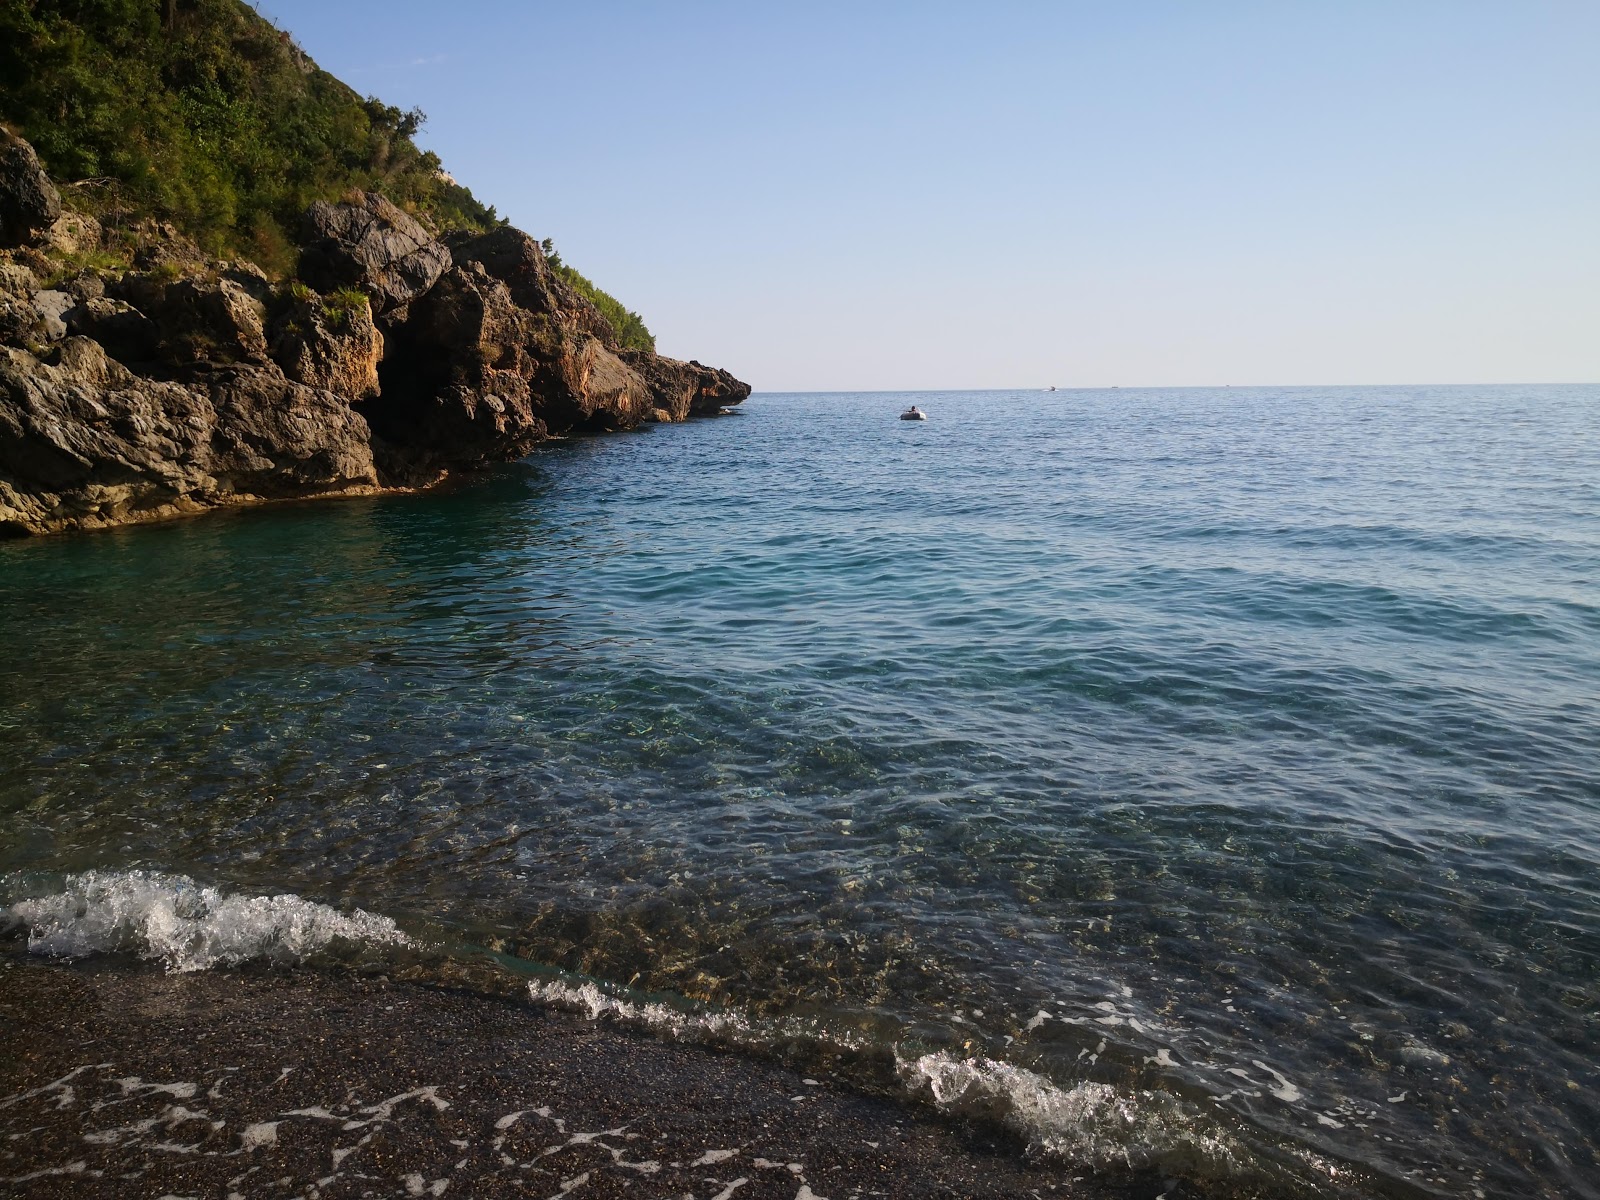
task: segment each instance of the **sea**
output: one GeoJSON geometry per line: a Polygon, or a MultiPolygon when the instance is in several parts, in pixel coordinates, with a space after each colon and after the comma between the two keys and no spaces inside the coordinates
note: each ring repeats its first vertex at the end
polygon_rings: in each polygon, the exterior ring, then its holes
{"type": "Polygon", "coordinates": [[[821,1060],[911,1104],[1002,1127],[1065,1176],[1134,1165],[1228,1194],[1298,1197],[1600,1197],[1600,385],[756,394],[733,417],[548,443],[526,459],[427,493],[267,506],[160,525],[0,544],[0,923],[33,953],[95,963],[142,955],[179,972],[266,962],[492,983],[539,1004],[744,1052],[821,1060]]]}

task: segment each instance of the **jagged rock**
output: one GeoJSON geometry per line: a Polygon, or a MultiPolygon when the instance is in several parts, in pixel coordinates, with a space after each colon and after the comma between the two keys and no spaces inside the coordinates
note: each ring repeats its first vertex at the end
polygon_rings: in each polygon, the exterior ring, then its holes
{"type": "MultiPolygon", "coordinates": [[[[0,251],[0,533],[36,533],[154,519],[252,499],[369,491],[383,484],[430,482],[448,470],[517,458],[547,437],[574,429],[623,429],[648,420],[675,420],[741,401],[751,390],[723,371],[618,349],[615,332],[600,312],[550,268],[537,241],[511,228],[455,239],[459,260],[418,223],[377,195],[363,195],[358,202],[312,207],[300,274],[330,295],[277,296],[263,272],[249,263],[212,261],[170,225],[111,214],[117,246],[132,246],[137,270],[103,278],[91,271],[43,291],[38,281],[60,268],[38,242],[0,251]],[[370,305],[335,294],[359,287],[370,305]]],[[[25,232],[57,256],[77,255],[109,242],[92,220],[61,218],[41,201],[25,232]]],[[[0,139],[7,170],[32,156],[0,139]]],[[[6,231],[22,231],[25,224],[0,208],[6,231]]],[[[0,206],[11,201],[3,189],[27,170],[0,178],[0,206]]]]}
{"type": "Polygon", "coordinates": [[[21,246],[49,229],[62,213],[59,194],[42,167],[31,145],[0,127],[0,246],[21,246]]]}
{"type": "Polygon", "coordinates": [[[37,281],[32,271],[23,264],[7,261],[0,261],[0,295],[6,295],[27,298],[37,289],[37,281]]]}
{"type": "Polygon", "coordinates": [[[477,262],[493,277],[506,285],[514,302],[534,315],[549,315],[569,330],[590,334],[609,347],[616,347],[616,334],[609,322],[589,300],[578,293],[551,269],[539,243],[525,233],[508,225],[463,241],[452,249],[457,264],[477,262]]]}
{"type": "Polygon", "coordinates": [[[18,346],[41,346],[49,340],[44,321],[28,295],[21,296],[0,292],[0,344],[18,346]]]}
{"type": "Polygon", "coordinates": [[[394,352],[379,370],[383,383],[381,398],[363,408],[376,430],[389,442],[408,451],[410,463],[472,465],[518,457],[546,437],[576,428],[598,430],[628,428],[643,422],[651,409],[649,390],[635,372],[593,335],[567,327],[554,312],[533,313],[515,302],[509,287],[474,259],[454,268],[411,307],[409,319],[393,333],[394,352]]]}
{"type": "Polygon", "coordinates": [[[683,362],[644,351],[621,351],[621,357],[647,384],[655,408],[651,419],[658,421],[681,421],[692,415],[714,415],[726,406],[739,404],[750,395],[751,387],[724,370],[707,367],[695,361],[683,362]]]}
{"type": "Polygon", "coordinates": [[[313,295],[296,301],[272,323],[270,353],[290,380],[327,390],[353,401],[375,396],[379,388],[378,365],[383,353],[383,340],[374,323],[369,305],[328,309],[320,297],[313,295]]]}
{"type": "Polygon", "coordinates": [[[319,292],[330,293],[344,288],[359,287],[369,295],[376,315],[405,305],[429,289],[453,265],[450,251],[410,216],[376,193],[364,193],[359,203],[314,203],[306,215],[307,239],[300,261],[300,276],[319,292]]]}
{"type": "Polygon", "coordinates": [[[61,290],[67,292],[79,302],[89,299],[105,297],[106,292],[104,279],[94,271],[84,271],[59,285],[61,290]]]}
{"type": "Polygon", "coordinates": [[[101,345],[110,356],[125,364],[142,364],[154,361],[159,353],[160,335],[155,323],[131,305],[123,301],[103,296],[88,296],[81,301],[64,316],[69,334],[90,338],[101,345]]]}
{"type": "Polygon", "coordinates": [[[547,425],[534,408],[528,382],[537,368],[527,349],[533,338],[533,318],[513,303],[506,287],[474,263],[452,269],[417,303],[389,343],[396,351],[379,369],[383,384],[379,399],[363,408],[376,432],[405,454],[390,468],[401,475],[417,469],[436,470],[440,465],[467,466],[519,457],[548,435],[547,425]]]}
{"type": "Polygon", "coordinates": [[[0,349],[0,532],[39,533],[149,520],[251,499],[369,490],[377,484],[367,424],[337,396],[290,382],[275,370],[247,366],[224,368],[188,385],[142,379],[108,357],[95,342],[75,336],[62,343],[53,364],[15,348],[0,349]]]}
{"type": "Polygon", "coordinates": [[[263,305],[232,280],[181,279],[164,287],[158,302],[145,310],[152,316],[160,333],[162,358],[177,365],[195,362],[264,362],[268,361],[263,305]]]}
{"type": "Polygon", "coordinates": [[[266,305],[273,293],[272,282],[263,270],[255,264],[241,260],[234,260],[217,263],[217,272],[222,279],[235,283],[254,299],[266,305]]]}
{"type": "Polygon", "coordinates": [[[649,388],[638,374],[596,337],[580,334],[563,338],[559,355],[543,364],[539,380],[543,403],[540,409],[551,429],[559,432],[572,428],[611,431],[632,428],[644,422],[653,407],[649,388]]]}

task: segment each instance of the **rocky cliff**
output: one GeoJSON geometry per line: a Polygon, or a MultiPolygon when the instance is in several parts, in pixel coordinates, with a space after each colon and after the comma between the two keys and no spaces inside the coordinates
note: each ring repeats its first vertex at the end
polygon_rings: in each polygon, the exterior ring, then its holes
{"type": "Polygon", "coordinates": [[[99,221],[67,210],[27,143],[0,130],[0,534],[34,534],[159,519],[229,504],[429,485],[448,472],[518,458],[542,440],[576,431],[616,430],[719,413],[751,392],[727,372],[622,347],[605,317],[552,271],[537,241],[513,228],[440,238],[380,195],[363,193],[312,206],[304,218],[297,280],[275,284],[250,263],[211,259],[174,229],[149,220],[99,221]]]}

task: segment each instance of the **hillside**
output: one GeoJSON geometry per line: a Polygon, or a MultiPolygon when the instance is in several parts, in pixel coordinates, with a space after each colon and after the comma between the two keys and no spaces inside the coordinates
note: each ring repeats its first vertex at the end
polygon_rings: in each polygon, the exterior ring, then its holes
{"type": "MultiPolygon", "coordinates": [[[[291,37],[238,0],[0,0],[0,120],[31,143],[69,208],[124,225],[143,216],[169,222],[213,257],[250,259],[276,279],[295,275],[301,217],[312,203],[364,192],[381,193],[435,234],[488,232],[503,220],[448,176],[436,154],[420,149],[413,139],[426,117],[359,94],[314,64],[291,37]]],[[[621,346],[653,351],[655,341],[636,314],[573,271],[568,281],[613,321],[621,346]]]]}

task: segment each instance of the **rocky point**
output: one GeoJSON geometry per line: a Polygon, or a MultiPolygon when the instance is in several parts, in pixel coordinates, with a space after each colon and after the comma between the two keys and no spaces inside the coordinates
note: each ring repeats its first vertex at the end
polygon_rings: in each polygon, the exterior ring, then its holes
{"type": "Polygon", "coordinates": [[[0,130],[0,534],[35,534],[156,520],[232,504],[427,485],[452,471],[515,459],[546,438],[717,414],[747,397],[751,388],[724,371],[622,347],[605,316],[552,270],[538,242],[514,228],[439,237],[385,198],[367,192],[312,206],[304,221],[298,281],[275,283],[250,263],[213,260],[169,226],[146,220],[118,230],[68,210],[28,143],[0,130]],[[132,250],[124,267],[91,266],[113,245],[132,250]]]}

